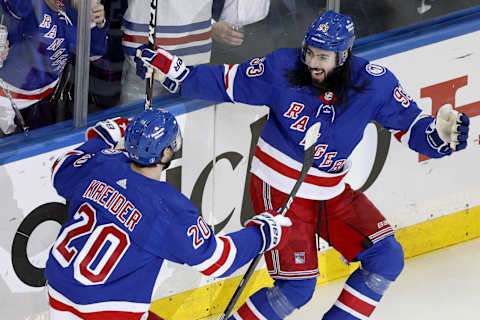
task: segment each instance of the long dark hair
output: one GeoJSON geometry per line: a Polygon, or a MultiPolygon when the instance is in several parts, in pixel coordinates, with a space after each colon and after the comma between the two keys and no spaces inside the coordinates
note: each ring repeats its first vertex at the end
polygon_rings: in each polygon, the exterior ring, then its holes
{"type": "Polygon", "coordinates": [[[342,66],[337,66],[329,76],[322,82],[321,86],[316,85],[314,86],[311,78],[310,72],[306,64],[299,62],[294,69],[286,69],[284,75],[288,80],[291,87],[313,86],[318,90],[319,95],[328,91],[336,92],[337,97],[339,102],[339,106],[346,106],[348,101],[346,93],[347,89],[352,89],[358,92],[365,91],[369,83],[368,81],[365,81],[359,85],[354,85],[351,76],[352,76],[351,59],[352,55],[350,51],[345,62],[342,66]]]}

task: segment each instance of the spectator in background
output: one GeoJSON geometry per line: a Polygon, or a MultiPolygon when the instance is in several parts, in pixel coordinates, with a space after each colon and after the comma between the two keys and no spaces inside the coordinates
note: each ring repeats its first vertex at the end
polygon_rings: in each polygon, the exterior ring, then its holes
{"type": "MultiPolygon", "coordinates": [[[[128,5],[128,0],[101,0],[104,7],[105,15],[108,22],[106,53],[102,57],[90,60],[88,99],[88,113],[100,111],[119,105],[122,88],[122,74],[125,57],[122,45],[122,27],[123,17],[128,5]]],[[[65,110],[64,113],[66,119],[72,118],[74,107],[75,94],[74,90],[75,82],[75,57],[73,57],[65,68],[63,77],[65,77],[65,85],[59,89],[57,93],[60,97],[58,105],[65,110]]]]}
{"type": "MultiPolygon", "coordinates": [[[[0,103],[0,115],[7,114],[6,118],[0,116],[0,128],[4,134],[11,134],[20,130],[14,122],[14,114],[5,110],[11,110],[13,103],[19,109],[26,126],[32,129],[51,124],[56,122],[56,106],[55,101],[51,101],[52,93],[59,82],[59,78],[68,60],[76,49],[77,33],[77,0],[10,0],[0,2],[4,18],[4,23],[8,30],[8,38],[10,46],[9,53],[0,70],[0,103]]],[[[106,45],[106,24],[103,5],[92,1],[92,35],[91,56],[100,56],[105,53],[106,45]]]]}
{"type": "MultiPolygon", "coordinates": [[[[194,65],[210,62],[211,44],[211,32],[212,0],[202,1],[180,0],[159,0],[157,5],[156,47],[160,46],[181,57],[187,64],[194,65]]],[[[129,0],[127,9],[124,15],[123,28],[123,46],[126,56],[122,78],[122,83],[121,103],[128,103],[144,99],[145,95],[145,82],[136,75],[134,59],[136,50],[140,45],[148,43],[148,33],[150,18],[150,2],[143,0],[129,0]]],[[[164,93],[163,89],[158,84],[154,84],[153,95],[155,96],[164,93]]]]}
{"type": "Polygon", "coordinates": [[[108,38],[107,51],[105,55],[99,59],[91,62],[90,66],[89,91],[91,99],[97,110],[109,108],[119,104],[122,86],[121,83],[123,65],[125,57],[122,47],[122,32],[121,28],[124,14],[128,6],[128,0],[104,0],[105,12],[109,24],[108,33],[108,38]]]}
{"type": "Polygon", "coordinates": [[[219,21],[212,29],[213,45],[211,63],[213,65],[228,63],[240,63],[250,58],[263,56],[280,47],[298,47],[298,39],[302,37],[305,29],[310,23],[325,6],[325,1],[311,0],[214,0],[213,13],[213,18],[219,21]],[[216,29],[230,30],[229,39],[225,39],[225,31],[223,38],[217,34],[216,29]]]}
{"type": "Polygon", "coordinates": [[[244,60],[246,56],[254,55],[256,54],[251,52],[253,48],[252,41],[257,42],[269,41],[268,36],[265,32],[266,20],[270,7],[270,0],[213,0],[212,17],[216,23],[212,24],[212,36],[213,40],[211,64],[215,65],[226,63],[237,63],[244,60]],[[251,36],[256,33],[255,37],[251,36]]]}
{"type": "MultiPolygon", "coordinates": [[[[212,46],[212,36],[215,35],[219,41],[229,42],[232,38],[230,27],[225,27],[226,23],[217,23],[212,20],[212,0],[202,1],[178,0],[159,0],[157,6],[156,47],[163,47],[181,57],[187,63],[191,65],[205,64],[210,62],[210,58],[212,46]]],[[[123,28],[123,46],[126,56],[123,70],[122,83],[121,103],[128,103],[144,99],[145,95],[145,82],[136,75],[134,59],[136,49],[139,45],[148,43],[148,28],[150,20],[150,1],[138,0],[128,0],[128,7],[124,15],[123,28]]],[[[155,82],[152,95],[157,96],[167,92],[155,82]]],[[[235,35],[242,37],[239,33],[235,35]]]]}

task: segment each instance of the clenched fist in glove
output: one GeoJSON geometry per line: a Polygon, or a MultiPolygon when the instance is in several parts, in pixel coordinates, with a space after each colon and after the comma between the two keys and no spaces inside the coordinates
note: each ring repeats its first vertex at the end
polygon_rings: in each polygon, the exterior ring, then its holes
{"type": "Polygon", "coordinates": [[[438,111],[436,119],[427,129],[427,135],[428,143],[440,153],[445,154],[450,154],[454,150],[458,151],[466,148],[470,122],[468,116],[463,113],[456,112],[450,104],[445,104],[438,111]]]}
{"type": "Polygon", "coordinates": [[[154,79],[160,82],[165,88],[171,92],[176,92],[178,90],[180,82],[184,80],[189,73],[189,68],[185,66],[181,58],[178,57],[161,48],[154,50],[149,49],[147,45],[143,45],[137,48],[135,60],[136,64],[136,73],[142,78],[150,78],[153,70],[154,72],[154,79]]]}
{"type": "Polygon", "coordinates": [[[292,225],[291,220],[287,217],[280,215],[273,216],[270,212],[264,212],[246,221],[246,227],[254,226],[258,226],[260,230],[263,240],[263,244],[262,248],[261,253],[272,249],[276,247],[280,242],[282,234],[282,227],[288,227],[292,225]]]}
{"type": "Polygon", "coordinates": [[[88,128],[86,132],[86,140],[89,140],[93,138],[98,136],[104,140],[111,148],[119,149],[124,149],[124,140],[125,130],[128,125],[130,121],[130,119],[119,117],[98,122],[95,126],[88,128]]]}

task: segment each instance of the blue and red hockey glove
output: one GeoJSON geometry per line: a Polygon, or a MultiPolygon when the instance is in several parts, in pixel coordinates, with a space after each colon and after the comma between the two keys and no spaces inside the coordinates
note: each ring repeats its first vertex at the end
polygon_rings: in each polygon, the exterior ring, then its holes
{"type": "Polygon", "coordinates": [[[123,149],[123,138],[125,134],[125,131],[130,121],[129,119],[120,117],[104,120],[99,122],[94,126],[91,127],[86,130],[86,140],[89,140],[95,137],[99,136],[103,140],[112,148],[119,149],[123,149]]]}
{"type": "Polygon", "coordinates": [[[174,93],[178,92],[181,82],[188,76],[190,69],[183,63],[182,59],[161,48],[155,50],[149,49],[147,45],[143,45],[136,49],[136,55],[135,59],[136,65],[136,74],[143,79],[151,77],[153,72],[155,80],[159,82],[170,92],[174,93]]]}
{"type": "Polygon", "coordinates": [[[280,243],[282,235],[282,227],[288,227],[292,225],[291,221],[288,217],[280,215],[273,216],[270,212],[263,212],[246,221],[246,227],[255,226],[255,225],[259,227],[263,239],[263,243],[261,253],[270,250],[274,248],[280,243]]]}

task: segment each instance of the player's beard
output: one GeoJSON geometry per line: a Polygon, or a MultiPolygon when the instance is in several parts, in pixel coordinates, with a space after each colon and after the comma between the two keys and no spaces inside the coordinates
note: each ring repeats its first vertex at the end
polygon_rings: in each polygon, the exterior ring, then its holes
{"type": "Polygon", "coordinates": [[[328,91],[332,91],[339,86],[341,81],[340,79],[341,67],[336,67],[336,68],[328,72],[325,71],[325,69],[321,69],[326,76],[321,80],[315,78],[312,74],[311,68],[308,68],[310,73],[311,82],[312,86],[313,86],[323,91],[323,92],[328,91]]]}
{"type": "Polygon", "coordinates": [[[316,87],[322,87],[323,82],[327,79],[328,75],[328,73],[324,70],[326,69],[318,68],[311,68],[309,67],[310,76],[311,76],[312,85],[316,87]]]}

